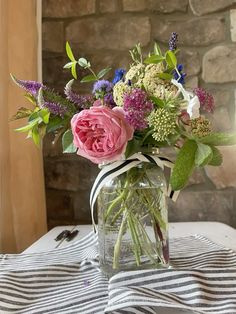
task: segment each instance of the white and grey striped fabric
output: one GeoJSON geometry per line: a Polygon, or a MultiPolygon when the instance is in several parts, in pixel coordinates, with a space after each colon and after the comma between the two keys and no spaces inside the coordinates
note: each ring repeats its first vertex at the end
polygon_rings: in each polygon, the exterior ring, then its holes
{"type": "Polygon", "coordinates": [[[99,269],[97,258],[97,236],[91,233],[83,239],[73,243],[68,247],[51,250],[50,252],[29,254],[5,255],[0,255],[0,313],[63,313],[96,314],[103,313],[126,314],[130,313],[141,314],[150,314],[159,313],[161,309],[167,308],[167,314],[176,313],[172,310],[180,309],[186,313],[236,314],[236,253],[231,250],[221,247],[200,236],[194,236],[175,239],[170,239],[171,263],[172,267],[168,269],[162,269],[139,271],[132,271],[120,273],[112,277],[109,282],[99,269]]]}

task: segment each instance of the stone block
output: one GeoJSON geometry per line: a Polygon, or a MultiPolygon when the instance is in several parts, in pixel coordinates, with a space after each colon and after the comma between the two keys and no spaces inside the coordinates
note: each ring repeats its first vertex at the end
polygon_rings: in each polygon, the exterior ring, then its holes
{"type": "Polygon", "coordinates": [[[186,81],[185,86],[187,90],[191,91],[195,88],[198,87],[198,77],[196,76],[192,77],[188,77],[188,75],[185,80],[186,81]]]}
{"type": "Polygon", "coordinates": [[[43,55],[43,81],[45,84],[55,88],[55,85],[58,84],[62,83],[65,85],[67,81],[71,80],[71,75],[69,70],[67,69],[63,69],[63,66],[69,61],[66,57],[66,52],[64,57],[56,56],[45,57],[45,52],[43,55]]]}
{"type": "MultiPolygon", "coordinates": [[[[219,148],[223,156],[223,161],[222,165],[218,167],[208,166],[206,168],[206,173],[210,180],[213,182],[217,189],[222,189],[230,187],[232,187],[236,188],[236,146],[224,146],[226,147],[221,147],[219,148]]],[[[217,193],[219,192],[218,190],[217,193]]]]}
{"type": "Polygon", "coordinates": [[[235,0],[189,0],[191,9],[195,15],[199,16],[215,12],[226,9],[230,6],[235,3],[235,0]]]}
{"type": "Polygon", "coordinates": [[[99,0],[99,9],[101,13],[111,13],[116,11],[117,9],[117,0],[99,0]]]}
{"type": "Polygon", "coordinates": [[[211,49],[204,55],[203,60],[203,72],[202,77],[205,82],[210,83],[217,83],[236,82],[236,50],[234,46],[226,45],[220,45],[222,46],[217,46],[211,49]]]}
{"type": "Polygon", "coordinates": [[[147,7],[147,2],[149,1],[145,0],[123,0],[123,10],[126,11],[131,12],[142,11],[146,9],[147,7]]]}
{"type": "Polygon", "coordinates": [[[43,0],[42,5],[42,16],[45,17],[65,18],[70,17],[75,17],[89,15],[94,14],[96,10],[96,0],[47,0],[43,0]]]}
{"type": "Polygon", "coordinates": [[[222,132],[226,131],[230,131],[232,128],[232,122],[230,118],[228,110],[224,107],[219,107],[215,109],[213,115],[210,116],[212,122],[213,130],[216,131],[222,132]]]}
{"type": "Polygon", "coordinates": [[[124,11],[133,12],[138,11],[142,11],[146,9],[162,13],[184,12],[186,12],[188,4],[188,0],[123,0],[123,7],[124,11]]]}
{"type": "MultiPolygon", "coordinates": [[[[193,50],[184,49],[180,51],[180,52],[178,55],[178,63],[182,63],[184,66],[184,72],[189,76],[197,75],[200,71],[201,70],[201,66],[199,54],[198,52],[193,50]]],[[[182,36],[181,33],[180,36],[182,36]]]]}
{"type": "Polygon", "coordinates": [[[196,168],[190,178],[188,183],[187,186],[190,186],[202,184],[206,183],[206,178],[204,170],[200,168],[197,169],[196,168]]]}
{"type": "Polygon", "coordinates": [[[234,42],[236,42],[236,9],[232,9],[234,10],[230,10],[230,24],[231,36],[231,40],[234,42]]]}
{"type": "Polygon", "coordinates": [[[177,202],[168,201],[169,205],[169,220],[173,222],[182,221],[217,221],[225,223],[234,227],[236,227],[236,214],[234,200],[234,190],[213,191],[215,190],[203,191],[197,191],[183,190],[179,195],[177,202]]]}
{"type": "Polygon", "coordinates": [[[236,130],[236,90],[235,88],[234,95],[234,130],[236,130]]]}
{"type": "Polygon", "coordinates": [[[228,89],[224,87],[223,88],[225,89],[206,89],[213,95],[214,99],[214,102],[216,107],[223,107],[228,108],[232,105],[233,101],[233,92],[228,89]]]}
{"type": "MultiPolygon", "coordinates": [[[[76,220],[80,221],[83,223],[87,224],[91,224],[92,223],[91,214],[90,204],[89,200],[90,196],[90,190],[83,191],[81,190],[82,191],[77,191],[77,193],[75,193],[73,200],[74,216],[76,220]]],[[[94,213],[94,217],[96,216],[94,213]]]]}
{"type": "Polygon", "coordinates": [[[64,24],[63,22],[51,21],[44,21],[42,24],[42,48],[44,51],[59,52],[57,53],[63,52],[64,48],[64,24]]]}
{"type": "Polygon", "coordinates": [[[74,219],[74,215],[73,200],[74,195],[72,192],[66,191],[62,191],[51,189],[46,189],[46,197],[47,211],[47,215],[48,219],[74,219]]]}
{"type": "Polygon", "coordinates": [[[45,184],[47,188],[62,190],[75,191],[84,190],[90,190],[94,181],[99,170],[97,166],[91,163],[90,161],[76,155],[68,155],[63,157],[47,158],[44,159],[45,179],[45,184]]]}
{"type": "Polygon", "coordinates": [[[225,19],[222,17],[196,18],[185,19],[175,20],[164,20],[158,17],[152,19],[152,23],[153,35],[155,40],[167,43],[169,39],[170,35],[173,30],[179,34],[180,34],[178,43],[180,45],[195,46],[205,46],[225,40],[225,19]]]}
{"type": "Polygon", "coordinates": [[[66,27],[66,38],[70,43],[78,45],[82,49],[100,49],[125,50],[133,47],[138,42],[140,42],[142,46],[146,46],[150,40],[151,25],[148,17],[131,17],[123,16],[125,17],[111,19],[100,17],[93,19],[89,18],[72,22],[66,27]]]}
{"type": "Polygon", "coordinates": [[[188,0],[149,0],[147,1],[146,1],[148,9],[156,11],[162,13],[184,12],[188,11],[187,10],[188,4],[188,0]]]}

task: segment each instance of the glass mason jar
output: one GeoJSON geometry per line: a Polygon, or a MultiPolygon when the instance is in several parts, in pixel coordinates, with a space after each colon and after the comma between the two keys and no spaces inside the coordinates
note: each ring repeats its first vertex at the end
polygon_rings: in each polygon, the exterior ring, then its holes
{"type": "Polygon", "coordinates": [[[98,231],[99,253],[100,265],[101,269],[106,275],[110,276],[120,271],[164,267],[169,267],[168,234],[168,214],[166,200],[166,180],[162,169],[155,164],[146,162],[142,162],[137,166],[107,182],[100,191],[98,198],[98,231]]]}

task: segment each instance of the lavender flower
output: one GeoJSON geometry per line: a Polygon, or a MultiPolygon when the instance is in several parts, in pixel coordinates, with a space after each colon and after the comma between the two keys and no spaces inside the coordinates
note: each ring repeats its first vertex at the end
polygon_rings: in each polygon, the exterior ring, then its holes
{"type": "Polygon", "coordinates": [[[126,71],[124,69],[120,68],[115,70],[115,75],[113,79],[112,83],[115,84],[121,80],[122,80],[126,71]]]}
{"type": "Polygon", "coordinates": [[[34,97],[38,95],[37,94],[40,88],[45,88],[45,87],[42,83],[34,81],[20,80],[18,79],[12,75],[11,76],[13,80],[17,85],[25,90],[26,90],[26,92],[34,96],[34,97]]]}
{"type": "Polygon", "coordinates": [[[208,93],[205,89],[201,88],[195,88],[193,91],[195,95],[199,98],[200,104],[200,108],[207,112],[212,113],[213,113],[215,105],[214,103],[214,99],[212,95],[208,93]]]}
{"type": "Polygon", "coordinates": [[[153,110],[153,106],[152,102],[148,100],[147,95],[142,89],[135,88],[137,89],[133,89],[130,93],[125,94],[124,99],[124,104],[123,108],[125,112],[125,117],[128,123],[132,126],[137,130],[141,130],[147,127],[148,125],[147,121],[146,120],[147,115],[153,110]]]}
{"type": "Polygon", "coordinates": [[[183,85],[184,83],[185,85],[185,81],[186,73],[182,72],[183,70],[183,66],[182,64],[178,64],[177,67],[177,69],[178,71],[175,70],[173,71],[174,79],[183,85]]]}
{"type": "Polygon", "coordinates": [[[41,108],[47,108],[51,114],[59,116],[63,118],[66,113],[66,111],[67,111],[65,107],[58,103],[48,102],[50,101],[45,101],[41,106],[41,108]]]}
{"type": "Polygon", "coordinates": [[[177,49],[178,35],[176,32],[172,32],[169,40],[169,50],[173,51],[177,49]]]}
{"type": "Polygon", "coordinates": [[[80,95],[76,93],[72,90],[72,85],[74,81],[75,80],[70,80],[65,87],[64,92],[67,97],[66,97],[69,101],[73,102],[78,109],[85,109],[91,107],[91,106],[93,102],[93,97],[89,95],[80,95]]]}
{"type": "Polygon", "coordinates": [[[104,94],[109,93],[111,92],[113,88],[113,84],[110,82],[106,80],[98,80],[98,81],[94,83],[93,90],[93,94],[102,93],[104,94]]]}

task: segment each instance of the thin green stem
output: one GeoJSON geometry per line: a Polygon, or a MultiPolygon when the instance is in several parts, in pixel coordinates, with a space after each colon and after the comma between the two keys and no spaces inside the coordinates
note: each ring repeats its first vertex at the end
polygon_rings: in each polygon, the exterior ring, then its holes
{"type": "Polygon", "coordinates": [[[121,248],[122,237],[125,229],[125,227],[127,220],[127,214],[126,210],[123,214],[123,218],[121,223],[118,235],[117,240],[114,247],[113,265],[113,269],[118,269],[119,267],[120,254],[121,248]]]}
{"type": "Polygon", "coordinates": [[[140,266],[141,247],[137,233],[131,215],[129,215],[127,219],[129,230],[130,228],[130,231],[133,243],[133,249],[135,256],[137,266],[140,266]]]}
{"type": "Polygon", "coordinates": [[[88,67],[89,71],[93,74],[96,79],[97,81],[98,79],[98,78],[95,72],[93,71],[91,67],[88,67]]]}

